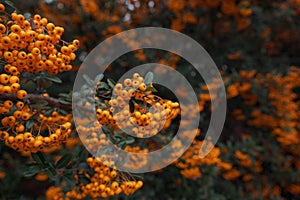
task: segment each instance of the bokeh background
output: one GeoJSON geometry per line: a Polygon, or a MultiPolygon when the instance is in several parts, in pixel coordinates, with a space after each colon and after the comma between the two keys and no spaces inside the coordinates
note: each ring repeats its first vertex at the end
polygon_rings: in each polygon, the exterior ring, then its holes
{"type": "MultiPolygon", "coordinates": [[[[294,0],[143,0],[31,0],[23,1],[11,0],[10,4],[20,13],[37,13],[54,23],[65,28],[63,40],[70,41],[76,37],[81,43],[72,71],[63,73],[57,76],[64,81],[63,85],[54,84],[46,90],[52,97],[58,97],[58,93],[70,93],[77,71],[85,57],[95,46],[107,38],[122,31],[134,28],[151,26],[169,28],[184,33],[200,43],[209,53],[220,70],[227,92],[227,111],[226,122],[221,137],[213,151],[204,159],[198,159],[197,154],[210,117],[210,97],[207,89],[215,85],[206,86],[190,65],[183,59],[171,53],[154,50],[138,50],[121,57],[112,64],[106,75],[115,80],[134,66],[150,62],[156,62],[170,66],[184,74],[194,87],[198,94],[201,117],[199,128],[201,133],[186,153],[175,163],[159,171],[140,175],[144,183],[143,187],[131,196],[112,197],[112,199],[260,199],[300,199],[300,95],[300,0],[294,0]]],[[[30,177],[23,177],[23,168],[28,159],[9,149],[1,142],[0,147],[0,199],[44,199],[48,188],[54,185],[60,186],[63,181],[53,181],[42,175],[30,177]]],[[[76,132],[73,139],[58,151],[47,156],[53,158],[58,157],[67,151],[82,151],[83,147],[73,147],[72,141],[76,140],[76,132]]],[[[172,93],[161,89],[161,95],[165,98],[174,99],[172,93]]],[[[27,85],[28,91],[34,91],[34,86],[27,85]]],[[[158,67],[153,73],[164,73],[158,67]]],[[[187,95],[178,88],[182,96],[187,95]]]]}

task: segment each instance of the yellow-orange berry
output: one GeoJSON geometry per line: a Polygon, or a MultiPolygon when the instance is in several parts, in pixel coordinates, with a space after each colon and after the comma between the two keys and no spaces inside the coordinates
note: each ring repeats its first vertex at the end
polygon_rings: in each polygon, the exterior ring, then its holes
{"type": "Polygon", "coordinates": [[[5,10],[5,6],[2,4],[0,4],[0,12],[6,11],[5,10]]]}
{"type": "Polygon", "coordinates": [[[26,98],[27,94],[28,93],[24,90],[19,90],[16,95],[18,99],[22,99],[26,98]]]}

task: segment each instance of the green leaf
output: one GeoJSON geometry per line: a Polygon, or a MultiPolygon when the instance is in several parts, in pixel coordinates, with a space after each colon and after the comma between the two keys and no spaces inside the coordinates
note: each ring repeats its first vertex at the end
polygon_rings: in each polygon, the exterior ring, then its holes
{"type": "Polygon", "coordinates": [[[32,120],[29,120],[27,121],[25,126],[26,126],[27,129],[33,128],[32,127],[34,123],[34,120],[30,119],[32,120]]]}
{"type": "Polygon", "coordinates": [[[45,161],[46,161],[44,156],[43,153],[39,152],[38,152],[34,154],[31,154],[32,157],[39,165],[44,166],[46,165],[45,161]]]}
{"type": "Polygon", "coordinates": [[[25,13],[24,16],[25,19],[28,20],[31,18],[31,14],[29,13],[25,13]]]}
{"type": "Polygon", "coordinates": [[[102,74],[98,74],[100,75],[97,75],[94,81],[97,83],[97,82],[101,81],[104,77],[104,75],[102,74]]]}
{"type": "Polygon", "coordinates": [[[44,78],[55,83],[61,84],[62,82],[62,80],[56,76],[52,76],[48,75],[49,76],[45,76],[44,78]]]}
{"type": "Polygon", "coordinates": [[[148,72],[145,77],[144,79],[144,83],[146,84],[150,84],[153,80],[154,76],[152,72],[148,72]]]}
{"type": "Polygon", "coordinates": [[[112,88],[114,88],[115,84],[116,84],[112,79],[108,78],[107,81],[108,85],[112,88]]]}
{"type": "Polygon", "coordinates": [[[131,144],[135,142],[135,139],[132,137],[128,137],[130,138],[126,139],[125,143],[126,141],[126,144],[131,144]]]}
{"type": "Polygon", "coordinates": [[[41,168],[39,164],[35,163],[31,164],[26,165],[25,170],[24,168],[23,175],[26,177],[30,177],[40,172],[41,170],[41,168]]]}
{"type": "Polygon", "coordinates": [[[63,176],[63,180],[67,182],[68,186],[74,186],[76,182],[75,181],[74,176],[73,178],[73,174],[67,173],[69,174],[64,174],[63,176]]]}
{"type": "Polygon", "coordinates": [[[88,75],[84,74],[83,73],[83,78],[89,86],[93,87],[95,84],[93,80],[91,80],[91,79],[88,75]]]}
{"type": "Polygon", "coordinates": [[[60,169],[66,167],[72,159],[73,157],[73,155],[71,154],[66,154],[62,157],[61,157],[60,161],[59,159],[56,165],[56,168],[60,169]]]}
{"type": "Polygon", "coordinates": [[[56,180],[56,171],[53,171],[53,169],[47,169],[46,168],[45,173],[49,178],[51,180],[56,180]]]}
{"type": "Polygon", "coordinates": [[[59,102],[63,104],[68,104],[66,105],[70,104],[71,104],[71,103],[67,101],[62,99],[58,99],[59,102]]]}
{"type": "Polygon", "coordinates": [[[19,11],[14,5],[14,3],[8,0],[7,0],[5,1],[4,1],[7,5],[11,7],[17,11],[19,11]]]}
{"type": "Polygon", "coordinates": [[[102,83],[96,88],[100,89],[104,89],[109,90],[110,89],[108,84],[104,82],[100,82],[102,83]]]}

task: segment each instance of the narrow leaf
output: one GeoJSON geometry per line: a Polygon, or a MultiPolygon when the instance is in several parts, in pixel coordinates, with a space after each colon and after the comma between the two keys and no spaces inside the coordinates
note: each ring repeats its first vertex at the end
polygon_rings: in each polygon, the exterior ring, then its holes
{"type": "Polygon", "coordinates": [[[152,72],[148,72],[145,77],[144,79],[144,83],[146,84],[150,84],[153,80],[154,76],[152,72]]]}
{"type": "Polygon", "coordinates": [[[66,167],[72,159],[73,157],[73,155],[71,154],[66,154],[59,160],[58,161],[56,165],[56,168],[60,169],[66,167]]]}

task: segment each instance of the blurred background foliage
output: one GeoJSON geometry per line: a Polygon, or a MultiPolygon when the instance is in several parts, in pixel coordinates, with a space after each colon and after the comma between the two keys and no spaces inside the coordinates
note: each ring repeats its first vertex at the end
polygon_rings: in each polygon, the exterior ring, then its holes
{"type": "MultiPolygon", "coordinates": [[[[31,0],[23,1],[11,0],[19,13],[38,13],[57,25],[66,28],[62,39],[69,41],[75,38],[82,42],[77,54],[77,59],[73,64],[73,70],[58,75],[64,84],[53,84],[47,91],[50,96],[57,97],[59,93],[69,93],[72,89],[77,70],[87,54],[98,44],[107,38],[122,31],[134,28],[151,26],[169,28],[186,34],[200,43],[209,53],[219,68],[226,86],[228,102],[227,117],[224,129],[217,146],[205,161],[195,157],[201,143],[199,137],[185,155],[175,163],[157,172],[142,174],[144,184],[142,188],[132,195],[111,198],[130,199],[273,199],[300,199],[300,128],[299,124],[300,110],[299,92],[300,80],[300,27],[300,0],[292,0],[173,0],[31,0]]],[[[52,179],[45,176],[24,177],[24,165],[28,159],[0,144],[0,195],[2,199],[44,199],[47,188],[53,185],[58,186],[67,181],[56,177],[52,179]]],[[[138,50],[121,57],[113,63],[106,75],[116,80],[125,72],[135,66],[149,62],[156,62],[170,66],[182,72],[192,84],[199,95],[201,114],[200,131],[205,133],[209,118],[210,109],[207,89],[188,63],[174,54],[151,50],[138,50]]],[[[64,147],[53,153],[44,155],[52,163],[71,149],[73,156],[78,158],[78,163],[86,158],[88,154],[77,156],[85,149],[79,145],[72,146],[75,142],[70,140],[64,147]]],[[[162,73],[158,67],[154,73],[162,73]]]]}

